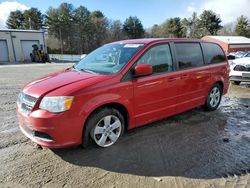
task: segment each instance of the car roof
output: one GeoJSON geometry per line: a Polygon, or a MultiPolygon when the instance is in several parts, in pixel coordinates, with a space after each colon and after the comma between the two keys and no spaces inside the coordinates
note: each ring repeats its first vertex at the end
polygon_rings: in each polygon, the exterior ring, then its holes
{"type": "Polygon", "coordinates": [[[145,38],[141,39],[133,39],[118,41],[112,43],[129,44],[147,44],[151,43],[166,42],[208,42],[203,40],[197,39],[180,38],[145,38]]]}

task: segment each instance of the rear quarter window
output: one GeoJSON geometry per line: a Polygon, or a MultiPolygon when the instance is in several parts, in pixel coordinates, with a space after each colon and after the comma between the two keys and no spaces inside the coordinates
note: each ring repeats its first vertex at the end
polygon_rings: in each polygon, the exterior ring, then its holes
{"type": "Polygon", "coordinates": [[[218,44],[210,43],[203,43],[205,53],[207,57],[207,63],[210,64],[222,63],[223,62],[226,60],[224,53],[220,46],[216,45],[218,44]]]}
{"type": "Polygon", "coordinates": [[[203,60],[203,56],[201,48],[200,43],[184,43],[180,42],[182,43],[175,43],[175,47],[177,58],[179,69],[184,69],[189,68],[202,66],[204,64],[203,60]]]}

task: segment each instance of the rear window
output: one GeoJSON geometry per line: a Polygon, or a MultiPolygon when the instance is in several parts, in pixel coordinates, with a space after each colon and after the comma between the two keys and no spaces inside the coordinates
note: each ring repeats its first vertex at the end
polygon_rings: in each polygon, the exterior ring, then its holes
{"type": "Polygon", "coordinates": [[[225,56],[223,51],[217,44],[211,43],[205,43],[203,44],[204,46],[207,57],[207,63],[210,64],[220,63],[225,61],[225,56]]]}
{"type": "Polygon", "coordinates": [[[203,65],[203,57],[201,47],[199,43],[175,43],[175,47],[177,56],[178,66],[179,64],[179,69],[184,69],[194,67],[198,67],[203,65]]]}

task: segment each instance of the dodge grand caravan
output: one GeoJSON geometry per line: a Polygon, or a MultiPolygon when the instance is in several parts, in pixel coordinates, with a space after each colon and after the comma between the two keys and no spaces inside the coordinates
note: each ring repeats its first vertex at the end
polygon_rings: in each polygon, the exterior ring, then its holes
{"type": "Polygon", "coordinates": [[[227,92],[229,84],[229,66],[222,48],[217,44],[200,40],[182,39],[136,39],[116,42],[104,45],[88,55],[78,63],[67,69],[44,77],[28,83],[20,92],[17,101],[17,112],[20,128],[23,133],[37,144],[51,148],[56,148],[82,144],[85,148],[91,141],[101,147],[107,147],[116,143],[126,130],[141,126],[188,110],[202,105],[208,112],[217,109],[221,100],[221,96],[227,92]]]}

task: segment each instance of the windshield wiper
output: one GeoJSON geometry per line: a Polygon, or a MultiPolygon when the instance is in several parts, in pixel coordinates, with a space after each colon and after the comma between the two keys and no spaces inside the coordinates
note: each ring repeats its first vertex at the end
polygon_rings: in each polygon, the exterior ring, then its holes
{"type": "Polygon", "coordinates": [[[81,70],[80,68],[80,70],[85,72],[95,74],[99,74],[95,72],[87,69],[82,68],[81,70]]]}
{"type": "Polygon", "coordinates": [[[78,70],[75,66],[74,64],[73,66],[72,66],[66,69],[69,70],[71,69],[72,70],[78,70]]]}

